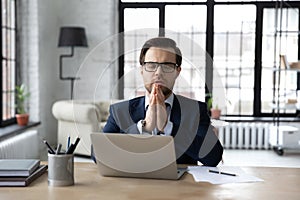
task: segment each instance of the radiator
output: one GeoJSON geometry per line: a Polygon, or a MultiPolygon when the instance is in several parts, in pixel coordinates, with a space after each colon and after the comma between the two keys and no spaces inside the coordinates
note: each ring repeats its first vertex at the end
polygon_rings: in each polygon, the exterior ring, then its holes
{"type": "Polygon", "coordinates": [[[229,122],[228,125],[222,127],[218,127],[218,132],[220,141],[225,149],[270,149],[269,140],[269,129],[270,123],[237,123],[229,122]]]}
{"type": "Polygon", "coordinates": [[[37,130],[31,130],[24,132],[14,136],[7,138],[4,140],[0,141],[0,159],[4,159],[23,158],[28,158],[39,159],[39,141],[38,134],[37,130]]]}

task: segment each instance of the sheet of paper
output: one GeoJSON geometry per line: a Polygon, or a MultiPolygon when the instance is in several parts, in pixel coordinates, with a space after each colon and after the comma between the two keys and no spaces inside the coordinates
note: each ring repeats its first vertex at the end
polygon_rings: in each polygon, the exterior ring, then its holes
{"type": "Polygon", "coordinates": [[[214,184],[238,183],[249,182],[258,182],[263,181],[263,180],[259,178],[252,175],[247,174],[239,167],[224,166],[220,167],[216,167],[196,166],[189,166],[188,169],[188,173],[192,174],[195,181],[198,182],[208,182],[214,184]],[[212,173],[208,171],[211,170],[219,171],[227,173],[236,174],[236,176],[232,176],[220,174],[212,173]]]}

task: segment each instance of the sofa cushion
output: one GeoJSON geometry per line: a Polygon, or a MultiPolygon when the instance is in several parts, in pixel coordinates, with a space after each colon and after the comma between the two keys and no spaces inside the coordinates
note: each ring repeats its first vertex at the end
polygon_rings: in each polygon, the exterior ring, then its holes
{"type": "Polygon", "coordinates": [[[99,122],[100,114],[95,105],[90,104],[74,103],[74,104],[70,101],[59,101],[54,104],[52,108],[52,111],[56,119],[60,120],[73,122],[88,123],[92,122],[95,123],[99,122]]]}

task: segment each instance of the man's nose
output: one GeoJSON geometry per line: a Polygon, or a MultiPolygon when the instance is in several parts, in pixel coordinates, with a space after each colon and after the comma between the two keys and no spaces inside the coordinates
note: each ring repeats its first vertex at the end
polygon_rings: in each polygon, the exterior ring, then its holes
{"type": "Polygon", "coordinates": [[[158,65],[157,69],[155,73],[155,74],[160,75],[158,74],[163,74],[163,71],[161,65],[158,65]]]}

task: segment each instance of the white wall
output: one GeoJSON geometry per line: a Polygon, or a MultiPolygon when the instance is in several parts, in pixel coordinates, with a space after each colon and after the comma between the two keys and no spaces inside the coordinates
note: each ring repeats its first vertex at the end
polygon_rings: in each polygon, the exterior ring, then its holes
{"type": "MultiPolygon", "coordinates": [[[[90,98],[94,92],[95,77],[89,78],[94,74],[99,74],[104,70],[111,59],[116,59],[117,47],[116,42],[111,42],[103,52],[103,48],[94,49],[98,44],[117,33],[118,0],[21,0],[19,12],[20,16],[19,28],[21,47],[21,56],[20,63],[22,71],[22,78],[29,86],[31,94],[30,107],[31,120],[37,121],[41,121],[41,125],[39,129],[40,138],[48,140],[50,144],[55,145],[57,138],[57,123],[52,114],[52,106],[55,101],[70,98],[70,82],[59,80],[59,55],[69,53],[69,48],[57,48],[59,29],[62,26],[81,26],[85,27],[89,48],[75,48],[74,57],[63,59],[64,76],[71,76],[77,74],[78,70],[80,71],[81,80],[75,83],[75,99],[83,99],[90,98]],[[85,60],[86,65],[79,70],[81,64],[85,60]],[[85,59],[90,51],[95,53],[85,59]]],[[[101,87],[105,88],[98,97],[105,99],[110,99],[110,83],[117,79],[117,65],[114,65],[114,69],[106,70],[105,81],[101,87]]]]}

